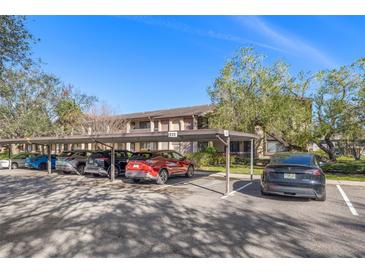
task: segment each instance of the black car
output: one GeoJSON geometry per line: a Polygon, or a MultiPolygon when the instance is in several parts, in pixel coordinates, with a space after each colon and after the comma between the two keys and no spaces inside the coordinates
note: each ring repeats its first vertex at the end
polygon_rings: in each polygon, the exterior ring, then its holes
{"type": "Polygon", "coordinates": [[[308,153],[282,153],[272,156],[269,164],[264,169],[261,180],[261,192],[263,195],[270,194],[275,194],[300,197],[315,198],[316,200],[325,201],[326,197],[325,176],[316,159],[315,155],[308,153]]]}
{"type": "MultiPolygon", "coordinates": [[[[106,175],[110,177],[111,173],[111,151],[99,151],[91,154],[88,159],[86,163],[85,169],[85,173],[88,173],[96,175],[106,175]]],[[[133,154],[133,152],[126,150],[115,150],[115,177],[125,173],[125,167],[129,159],[133,154]]]]}

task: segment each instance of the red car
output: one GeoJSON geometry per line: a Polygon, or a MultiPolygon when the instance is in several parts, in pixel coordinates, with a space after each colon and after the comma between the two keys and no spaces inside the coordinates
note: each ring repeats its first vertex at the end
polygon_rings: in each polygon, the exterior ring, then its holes
{"type": "Polygon", "coordinates": [[[126,167],[125,176],[127,178],[133,179],[134,182],[138,182],[141,180],[151,180],[156,181],[157,184],[165,184],[170,176],[180,175],[184,175],[187,177],[192,177],[194,173],[194,166],[192,161],[188,160],[183,156],[175,151],[149,151],[147,152],[142,152],[136,153],[130,158],[128,163],[126,167]]]}

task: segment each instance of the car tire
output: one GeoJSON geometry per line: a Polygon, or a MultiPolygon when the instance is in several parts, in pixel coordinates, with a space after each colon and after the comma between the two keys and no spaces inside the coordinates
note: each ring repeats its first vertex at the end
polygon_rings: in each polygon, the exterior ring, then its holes
{"type": "Polygon", "coordinates": [[[187,170],[186,174],[184,175],[188,178],[189,178],[193,177],[194,173],[194,167],[191,165],[190,165],[187,170]]]}
{"type": "Polygon", "coordinates": [[[83,164],[81,164],[77,166],[77,171],[80,175],[84,175],[85,173],[85,165],[83,164]]]}
{"type": "Polygon", "coordinates": [[[168,173],[166,169],[161,169],[159,173],[157,178],[156,183],[162,185],[166,183],[168,179],[168,173]]]}
{"type": "Polygon", "coordinates": [[[16,163],[12,163],[11,166],[12,169],[17,169],[18,168],[18,164],[16,163]]]}
{"type": "Polygon", "coordinates": [[[133,179],[134,184],[135,183],[138,183],[142,180],[138,179],[133,179]]]}
{"type": "MultiPolygon", "coordinates": [[[[114,178],[117,178],[119,176],[120,172],[118,167],[116,165],[115,167],[114,178]]],[[[110,177],[111,179],[111,166],[110,166],[107,171],[109,179],[110,177]]]]}
{"type": "Polygon", "coordinates": [[[267,196],[268,194],[268,193],[264,191],[262,187],[260,187],[260,191],[262,196],[267,196]]]}
{"type": "Polygon", "coordinates": [[[324,194],[323,192],[322,196],[316,198],[317,201],[326,201],[326,192],[324,189],[324,194]]]}

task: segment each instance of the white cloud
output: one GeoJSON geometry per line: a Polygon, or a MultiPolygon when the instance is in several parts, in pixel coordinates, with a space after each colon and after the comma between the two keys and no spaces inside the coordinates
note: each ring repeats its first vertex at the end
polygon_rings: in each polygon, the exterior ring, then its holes
{"type": "Polygon", "coordinates": [[[204,37],[212,38],[214,39],[228,41],[240,44],[251,45],[269,49],[280,52],[285,52],[285,50],[266,43],[263,43],[246,39],[241,37],[225,33],[217,32],[213,30],[206,30],[195,28],[183,23],[177,22],[176,20],[172,21],[165,18],[150,16],[130,16],[129,19],[142,23],[166,28],[181,32],[199,36],[204,37]]]}
{"type": "Polygon", "coordinates": [[[269,39],[271,43],[285,51],[289,52],[294,55],[303,57],[308,58],[312,60],[317,63],[327,67],[331,67],[336,66],[336,62],[332,59],[324,52],[312,45],[308,42],[301,38],[291,33],[286,32],[270,25],[263,19],[259,17],[255,16],[239,16],[234,18],[242,25],[255,31],[269,39]]]}

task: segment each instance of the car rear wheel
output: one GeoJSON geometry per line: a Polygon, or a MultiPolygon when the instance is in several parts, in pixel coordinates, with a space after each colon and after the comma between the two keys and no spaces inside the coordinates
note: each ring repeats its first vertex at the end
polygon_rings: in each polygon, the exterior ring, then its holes
{"type": "Polygon", "coordinates": [[[187,171],[185,175],[186,177],[191,178],[194,174],[194,167],[191,165],[190,165],[187,170],[187,171]]]}
{"type": "Polygon", "coordinates": [[[12,163],[11,168],[13,169],[17,169],[18,168],[18,164],[16,163],[12,163]]]}
{"type": "Polygon", "coordinates": [[[138,183],[142,180],[138,179],[133,179],[134,184],[135,183],[138,183]]]}
{"type": "Polygon", "coordinates": [[[77,168],[77,170],[80,175],[84,175],[85,173],[85,165],[84,164],[80,164],[77,168]]]}
{"type": "MultiPolygon", "coordinates": [[[[114,172],[114,178],[117,178],[118,177],[120,172],[119,173],[119,168],[116,166],[115,165],[114,172]]],[[[111,178],[111,165],[108,169],[107,174],[108,172],[108,177],[111,178]]]]}
{"type": "Polygon", "coordinates": [[[39,165],[39,169],[42,170],[46,170],[48,166],[48,164],[46,163],[42,163],[39,165]]]}
{"type": "Polygon", "coordinates": [[[325,189],[322,195],[323,196],[320,196],[315,199],[318,201],[325,201],[326,199],[326,192],[325,189]]]}
{"type": "Polygon", "coordinates": [[[158,177],[157,178],[157,184],[165,184],[167,182],[168,178],[168,173],[166,169],[162,169],[159,173],[158,177]]]}

